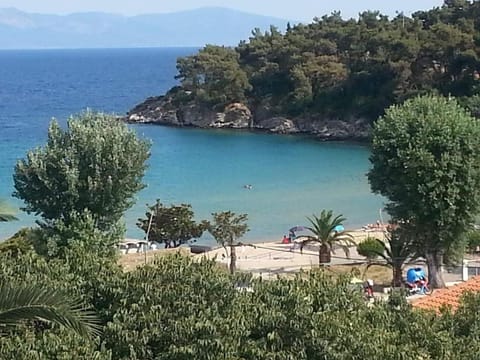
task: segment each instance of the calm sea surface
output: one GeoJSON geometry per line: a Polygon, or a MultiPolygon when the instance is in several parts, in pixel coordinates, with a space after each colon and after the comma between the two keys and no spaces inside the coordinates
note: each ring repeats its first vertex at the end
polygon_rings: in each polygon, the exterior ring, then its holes
{"type": "MultiPolygon", "coordinates": [[[[210,218],[212,212],[227,210],[248,214],[250,231],[244,238],[255,241],[279,239],[293,226],[306,224],[306,217],[325,209],[331,209],[343,213],[348,219],[347,226],[356,227],[377,220],[383,199],[371,194],[365,175],[368,169],[368,149],[360,145],[337,143],[323,143],[301,136],[279,136],[242,132],[171,128],[156,126],[139,125],[133,127],[140,135],[153,140],[150,167],[145,178],[148,187],[139,194],[137,203],[125,216],[129,237],[143,237],[135,225],[136,219],[145,213],[145,204],[161,199],[165,203],[191,203],[198,219],[210,218]],[[253,184],[250,190],[243,188],[244,184],[253,184]]],[[[13,189],[12,171],[17,159],[23,157],[27,150],[44,143],[49,122],[53,116],[62,122],[70,115],[86,108],[122,114],[147,97],[163,93],[175,83],[175,61],[177,57],[194,53],[195,49],[178,48],[172,49],[0,51],[0,196],[18,208],[22,204],[11,196],[13,189]]],[[[20,221],[0,225],[0,238],[10,235],[21,227],[33,224],[34,218],[20,213],[20,221]]]]}

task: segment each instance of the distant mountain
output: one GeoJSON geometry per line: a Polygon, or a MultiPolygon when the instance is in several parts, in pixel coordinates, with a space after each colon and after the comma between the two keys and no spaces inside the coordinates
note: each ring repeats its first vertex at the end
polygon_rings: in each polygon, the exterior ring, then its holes
{"type": "Polygon", "coordinates": [[[210,7],[186,11],[170,13],[142,15],[129,17],[120,15],[105,13],[75,13],[68,15],[54,15],[27,13],[13,8],[0,9],[0,49],[64,48],[139,47],[202,46],[207,43],[221,45],[235,45],[242,39],[247,39],[254,28],[267,29],[273,25],[284,31],[288,20],[252,14],[225,8],[210,7]]]}

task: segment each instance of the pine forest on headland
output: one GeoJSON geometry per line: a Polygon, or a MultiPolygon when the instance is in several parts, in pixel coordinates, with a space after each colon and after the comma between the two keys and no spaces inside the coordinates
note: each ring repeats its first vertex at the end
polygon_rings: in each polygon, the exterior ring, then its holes
{"type": "Polygon", "coordinates": [[[314,19],[312,23],[288,26],[285,32],[273,27],[266,32],[255,29],[248,41],[241,41],[236,48],[207,45],[194,55],[178,59],[178,76],[182,86],[171,89],[169,94],[178,105],[193,101],[221,111],[226,105],[236,102],[247,103],[252,111],[287,116],[317,116],[338,118],[345,120],[363,118],[373,122],[388,107],[417,95],[429,93],[455,97],[476,116],[480,116],[480,1],[446,0],[442,7],[414,13],[410,18],[401,13],[392,19],[377,12],[368,11],[361,13],[357,19],[343,19],[340,12],[314,19]]]}

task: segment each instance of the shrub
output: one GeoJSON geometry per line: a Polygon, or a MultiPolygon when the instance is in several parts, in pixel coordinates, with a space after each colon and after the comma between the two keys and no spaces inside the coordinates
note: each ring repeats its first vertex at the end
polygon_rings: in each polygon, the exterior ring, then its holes
{"type": "Polygon", "coordinates": [[[365,240],[360,243],[357,247],[357,252],[361,255],[367,257],[367,259],[372,260],[377,258],[379,253],[383,253],[384,249],[384,247],[381,243],[381,241],[375,238],[367,237],[365,240]]]}
{"type": "Polygon", "coordinates": [[[478,230],[471,230],[466,234],[467,242],[467,249],[469,253],[473,253],[478,252],[478,247],[480,247],[480,231],[478,230]]]}

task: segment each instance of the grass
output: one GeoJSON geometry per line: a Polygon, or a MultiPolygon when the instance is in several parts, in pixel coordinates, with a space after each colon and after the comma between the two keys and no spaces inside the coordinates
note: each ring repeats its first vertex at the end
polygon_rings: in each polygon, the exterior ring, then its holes
{"type": "Polygon", "coordinates": [[[333,265],[326,268],[327,269],[335,274],[351,274],[356,277],[362,279],[372,279],[376,285],[381,285],[390,286],[392,279],[392,269],[382,266],[377,266],[379,265],[371,266],[366,272],[367,265],[333,265]]]}

